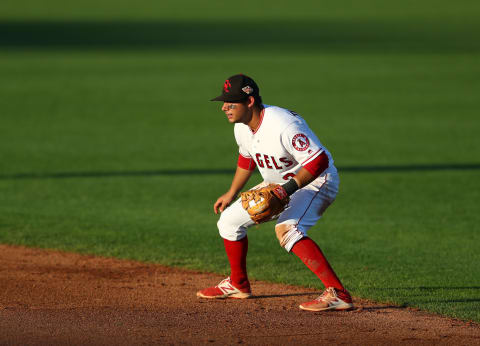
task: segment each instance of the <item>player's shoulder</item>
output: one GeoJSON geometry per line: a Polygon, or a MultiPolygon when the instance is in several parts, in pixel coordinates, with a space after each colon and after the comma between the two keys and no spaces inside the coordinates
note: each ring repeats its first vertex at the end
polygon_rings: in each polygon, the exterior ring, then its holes
{"type": "Polygon", "coordinates": [[[234,126],[234,133],[235,137],[239,138],[244,136],[250,134],[251,132],[248,126],[242,123],[235,123],[234,126]]]}
{"type": "Polygon", "coordinates": [[[303,123],[304,121],[300,115],[295,112],[288,109],[276,106],[264,105],[265,109],[265,121],[269,122],[271,126],[272,125],[279,128],[285,128],[289,127],[292,123],[303,123]]]}

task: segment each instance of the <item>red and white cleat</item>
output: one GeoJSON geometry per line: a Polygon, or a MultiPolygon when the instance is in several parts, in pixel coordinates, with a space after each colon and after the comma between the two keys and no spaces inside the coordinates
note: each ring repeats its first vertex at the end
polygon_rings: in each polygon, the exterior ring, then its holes
{"type": "Polygon", "coordinates": [[[345,291],[340,291],[332,287],[328,287],[319,297],[312,301],[303,303],[299,307],[300,309],[310,311],[316,311],[339,310],[345,310],[352,309],[353,305],[351,297],[349,293],[345,291]]]}
{"type": "Polygon", "coordinates": [[[220,282],[217,286],[207,288],[197,292],[197,297],[211,299],[235,298],[240,299],[244,299],[252,297],[250,286],[251,285],[247,282],[243,288],[235,287],[231,281],[230,276],[220,282]]]}

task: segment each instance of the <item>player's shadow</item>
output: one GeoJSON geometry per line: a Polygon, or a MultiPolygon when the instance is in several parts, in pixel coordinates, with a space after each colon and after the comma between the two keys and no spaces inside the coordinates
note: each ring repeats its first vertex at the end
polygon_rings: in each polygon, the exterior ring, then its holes
{"type": "MultiPolygon", "coordinates": [[[[356,303],[354,298],[354,308],[348,311],[379,311],[389,309],[405,309],[408,307],[406,304],[400,305],[381,305],[365,306],[360,303],[356,303]]],[[[302,293],[281,294],[261,295],[254,295],[249,299],[263,299],[280,298],[291,297],[310,296],[314,297],[319,295],[319,293],[311,292],[304,292],[302,293]]]]}
{"type": "Polygon", "coordinates": [[[305,296],[312,295],[310,296],[319,295],[319,293],[311,292],[306,292],[304,293],[297,293],[283,294],[259,295],[255,295],[250,298],[251,299],[259,299],[278,298],[290,297],[301,296],[305,296]]]}
{"type": "Polygon", "coordinates": [[[468,289],[476,290],[480,290],[480,286],[410,286],[408,287],[373,287],[369,289],[372,290],[470,290],[468,289]]]}
{"type": "Polygon", "coordinates": [[[379,311],[389,309],[396,309],[401,310],[406,309],[409,307],[405,304],[399,305],[388,305],[368,306],[364,306],[360,304],[355,304],[355,299],[354,301],[355,309],[358,311],[379,311]]]}
{"type": "MultiPolygon", "coordinates": [[[[220,169],[174,169],[152,170],[142,170],[136,171],[132,170],[118,171],[88,171],[66,172],[27,173],[0,174],[0,180],[21,179],[57,179],[80,178],[104,178],[127,177],[169,176],[175,177],[181,176],[218,175],[234,175],[235,169],[220,169]]],[[[389,165],[343,166],[338,167],[339,172],[363,173],[400,172],[442,171],[457,170],[480,170],[480,163],[464,163],[462,164],[425,164],[389,165]]]]}

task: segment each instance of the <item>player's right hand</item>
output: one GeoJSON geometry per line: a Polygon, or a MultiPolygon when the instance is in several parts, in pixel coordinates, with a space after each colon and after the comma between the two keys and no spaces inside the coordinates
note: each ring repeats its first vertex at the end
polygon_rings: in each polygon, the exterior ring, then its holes
{"type": "Polygon", "coordinates": [[[217,214],[223,212],[228,206],[231,203],[235,196],[233,196],[229,193],[228,192],[218,198],[214,205],[214,210],[215,214],[217,214]]]}

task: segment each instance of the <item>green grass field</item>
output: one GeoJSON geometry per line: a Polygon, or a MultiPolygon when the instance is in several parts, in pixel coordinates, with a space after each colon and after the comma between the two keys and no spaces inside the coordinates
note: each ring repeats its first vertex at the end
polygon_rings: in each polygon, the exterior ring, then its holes
{"type": "MultiPolygon", "coordinates": [[[[480,8],[473,0],[453,4],[445,1],[403,2],[310,2],[299,8],[286,1],[245,2],[241,10],[218,1],[200,5],[193,1],[141,1],[134,6],[128,1],[85,1],[68,8],[61,1],[1,1],[0,12],[0,242],[134,259],[227,274],[227,262],[212,210],[213,201],[228,188],[237,159],[232,127],[219,111],[220,104],[207,101],[218,94],[225,77],[242,71],[258,80],[265,102],[293,109],[303,115],[333,155],[341,176],[341,194],[319,223],[309,233],[318,242],[342,280],[355,296],[412,307],[480,323],[480,138],[480,39],[480,8]]],[[[271,224],[250,230],[249,273],[252,278],[321,288],[316,278],[297,259],[279,247],[271,224]]],[[[260,175],[253,176],[250,186],[260,181],[260,175]]]]}

